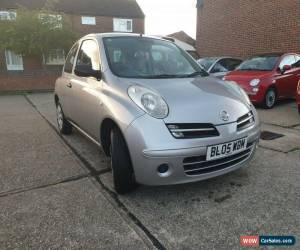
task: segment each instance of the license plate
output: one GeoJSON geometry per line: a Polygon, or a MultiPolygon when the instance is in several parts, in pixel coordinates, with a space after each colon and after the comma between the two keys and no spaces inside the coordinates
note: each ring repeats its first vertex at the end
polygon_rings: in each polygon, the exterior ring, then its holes
{"type": "Polygon", "coordinates": [[[209,146],[207,149],[207,158],[206,156],[207,161],[222,158],[226,156],[229,156],[240,152],[246,149],[247,147],[247,138],[243,138],[238,140],[230,142],[212,146],[209,146]]]}

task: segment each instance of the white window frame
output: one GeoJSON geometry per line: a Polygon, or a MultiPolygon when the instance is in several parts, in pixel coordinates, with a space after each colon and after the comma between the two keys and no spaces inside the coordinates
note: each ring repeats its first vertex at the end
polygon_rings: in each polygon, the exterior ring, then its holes
{"type": "Polygon", "coordinates": [[[127,33],[133,32],[133,21],[134,20],[130,19],[114,18],[113,21],[113,30],[116,32],[129,32],[127,33]],[[132,28],[128,29],[128,22],[130,22],[130,27],[132,28]]]}
{"type": "MultiPolygon", "coordinates": [[[[47,55],[45,56],[44,54],[44,63],[47,65],[64,65],[65,61],[65,51],[62,49],[53,49],[50,51],[54,52],[58,52],[56,53],[60,52],[62,54],[59,56],[62,56],[61,59],[54,60],[50,60],[49,57],[49,55],[51,52],[47,55]]],[[[57,58],[59,58],[58,56],[57,58]]]]}
{"type": "Polygon", "coordinates": [[[9,20],[16,20],[17,15],[16,11],[0,11],[0,21],[9,20]]]}
{"type": "Polygon", "coordinates": [[[7,70],[10,71],[20,71],[24,70],[23,64],[23,60],[22,56],[18,55],[17,55],[13,52],[9,50],[5,50],[5,55],[7,70]],[[20,63],[18,64],[13,64],[13,57],[18,57],[20,63]]]}
{"type": "Polygon", "coordinates": [[[84,25],[96,25],[96,17],[92,16],[81,16],[81,23],[84,25]]]}

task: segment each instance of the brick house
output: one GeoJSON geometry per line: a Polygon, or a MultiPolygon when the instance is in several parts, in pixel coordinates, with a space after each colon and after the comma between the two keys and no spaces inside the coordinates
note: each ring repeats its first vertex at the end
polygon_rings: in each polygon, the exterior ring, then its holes
{"type": "Polygon", "coordinates": [[[188,44],[189,44],[194,47],[196,45],[196,41],[186,33],[184,31],[181,31],[177,32],[167,35],[169,37],[175,38],[188,44]]]}
{"type": "Polygon", "coordinates": [[[300,0],[247,0],[198,0],[197,3],[198,12],[197,17],[197,51],[201,57],[212,56],[235,56],[243,58],[251,56],[255,54],[271,52],[293,52],[300,53],[300,45],[299,41],[300,27],[300,21],[299,17],[300,11],[300,0]]]}
{"type": "MultiPolygon", "coordinates": [[[[91,33],[114,32],[123,32],[144,33],[144,21],[145,17],[143,12],[135,0],[61,0],[53,2],[53,9],[60,13],[64,13],[66,18],[68,18],[72,29],[81,36],[91,33]]],[[[53,89],[55,80],[61,71],[67,51],[58,49],[50,52],[47,58],[42,58],[24,57],[14,54],[13,51],[0,51],[0,91],[29,90],[40,90],[53,89]]],[[[18,3],[29,9],[39,10],[43,8],[48,0],[1,0],[0,5],[0,21],[4,19],[13,21],[17,16],[16,10],[18,3]]]]}

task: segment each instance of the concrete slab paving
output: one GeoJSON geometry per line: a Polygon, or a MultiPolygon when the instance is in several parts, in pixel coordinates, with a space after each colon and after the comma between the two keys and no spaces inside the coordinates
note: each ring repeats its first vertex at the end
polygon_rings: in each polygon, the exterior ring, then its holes
{"type": "Polygon", "coordinates": [[[10,96],[12,95],[6,96],[1,96],[0,94],[0,112],[1,120],[2,120],[4,116],[14,116],[19,115],[17,116],[23,115],[27,116],[28,115],[35,114],[34,110],[29,106],[24,96],[20,95],[16,95],[10,96]]]}
{"type": "MultiPolygon", "coordinates": [[[[274,234],[300,236],[300,199],[300,184],[299,180],[300,172],[300,155],[297,150],[286,153],[275,151],[277,144],[273,142],[274,146],[272,150],[260,147],[254,159],[248,168],[239,170],[230,174],[206,181],[185,185],[161,187],[149,187],[141,186],[134,192],[125,196],[118,196],[119,200],[125,205],[158,240],[171,249],[240,249],[239,240],[240,235],[274,234]]],[[[292,118],[288,120],[284,113],[293,114],[293,103],[283,104],[286,108],[275,108],[269,118],[269,113],[259,111],[261,119],[269,123],[274,119],[277,125],[269,127],[262,125],[267,129],[273,129],[278,132],[282,131],[278,126],[293,126],[299,121],[292,118]]],[[[71,146],[91,164],[98,165],[97,161],[103,160],[103,156],[96,157],[90,150],[93,144],[76,134],[67,139],[71,146]]],[[[113,189],[111,172],[100,176],[101,181],[111,190],[113,189]]],[[[292,143],[288,140],[278,143],[281,149],[288,147],[293,148],[297,141],[293,141],[291,146],[286,143],[292,143]]],[[[283,132],[291,139],[294,135],[298,136],[298,131],[284,129],[283,132]]],[[[297,245],[294,249],[299,249],[299,242],[297,245]]]]}
{"type": "MultiPolygon", "coordinates": [[[[239,236],[244,235],[273,234],[275,233],[300,236],[300,219],[299,215],[300,193],[300,184],[298,180],[300,172],[296,159],[292,159],[285,154],[259,148],[255,158],[248,168],[240,170],[224,176],[202,182],[178,186],[160,187],[148,187],[142,186],[135,192],[126,196],[120,196],[121,200],[161,242],[171,244],[174,248],[187,249],[239,249],[239,236]]],[[[113,190],[110,173],[101,176],[101,180],[113,190]]]]}
{"type": "Polygon", "coordinates": [[[100,190],[95,187],[88,178],[82,180],[30,191],[1,198],[0,203],[1,210],[0,217],[0,249],[148,249],[144,242],[139,236],[124,220],[116,211],[112,205],[102,196],[100,190]]]}
{"type": "Polygon", "coordinates": [[[270,110],[259,108],[257,108],[258,113],[260,118],[263,123],[271,124],[285,127],[289,127],[296,126],[300,125],[300,118],[295,100],[289,100],[287,101],[283,101],[281,102],[272,109],[270,110]]]}
{"type": "Polygon", "coordinates": [[[261,140],[260,143],[261,146],[280,151],[288,153],[289,152],[294,151],[300,149],[300,131],[293,129],[288,129],[276,126],[264,124],[262,124],[262,131],[268,131],[283,135],[285,135],[283,137],[268,141],[266,140],[261,140]]]}
{"type": "MultiPolygon", "coordinates": [[[[99,171],[110,167],[109,159],[105,155],[99,147],[92,143],[75,129],[74,128],[72,135],[63,137],[66,142],[74,147],[79,154],[82,155],[95,170],[99,171]]],[[[32,94],[26,95],[29,99],[36,107],[41,114],[57,129],[56,115],[54,102],[54,98],[53,93],[43,93],[41,94],[32,94]]]]}
{"type": "Polygon", "coordinates": [[[83,174],[87,172],[76,160],[72,155],[70,149],[65,146],[57,135],[32,107],[23,96],[12,96],[11,99],[6,96],[0,96],[0,113],[4,115],[0,121],[0,178],[0,193],[23,188],[60,181],[62,179],[83,174]],[[9,106],[12,110],[13,114],[9,114],[6,110],[9,106]]]}
{"type": "Polygon", "coordinates": [[[52,125],[56,126],[57,124],[56,117],[56,113],[54,99],[54,95],[53,91],[48,93],[32,94],[28,94],[26,95],[27,97],[33,104],[38,106],[39,107],[39,111],[44,115],[47,116],[48,120],[52,125]]]}

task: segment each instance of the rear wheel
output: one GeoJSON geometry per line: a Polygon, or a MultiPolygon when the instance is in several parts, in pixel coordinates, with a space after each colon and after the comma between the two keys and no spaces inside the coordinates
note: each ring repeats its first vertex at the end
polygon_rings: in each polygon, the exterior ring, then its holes
{"type": "Polygon", "coordinates": [[[265,96],[263,104],[264,108],[268,109],[272,109],[275,105],[277,101],[277,94],[275,88],[269,88],[266,93],[265,96]]]}
{"type": "Polygon", "coordinates": [[[60,133],[63,134],[68,135],[72,133],[72,125],[67,121],[65,117],[60,103],[58,102],[56,106],[57,120],[58,128],[60,133]]]}
{"type": "Polygon", "coordinates": [[[125,140],[121,132],[118,128],[114,128],[111,133],[111,163],[113,175],[113,179],[116,192],[120,194],[124,194],[128,193],[134,189],[135,189],[137,185],[134,176],[134,172],[133,170],[129,153],[125,140]]]}

